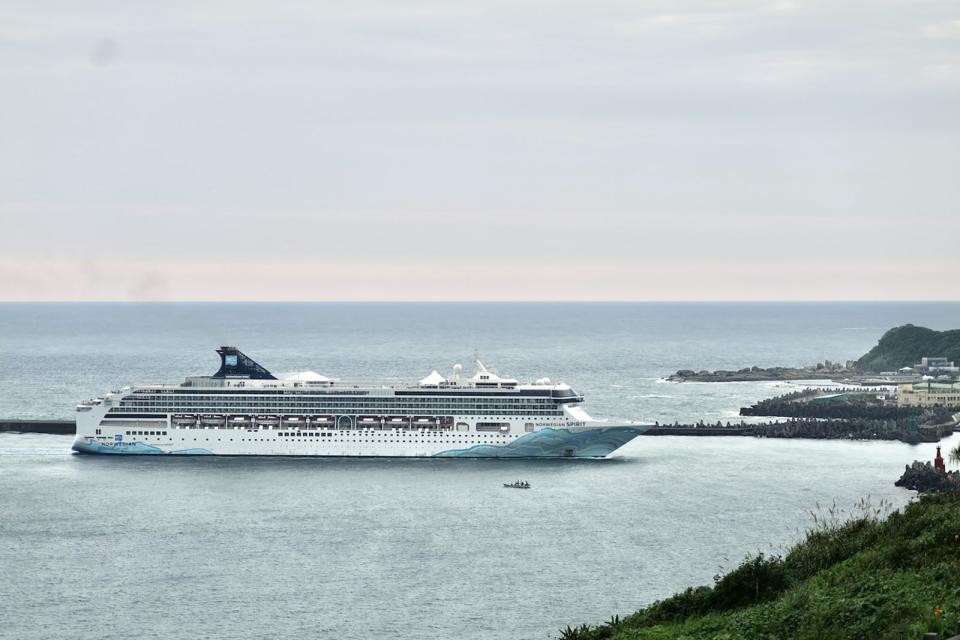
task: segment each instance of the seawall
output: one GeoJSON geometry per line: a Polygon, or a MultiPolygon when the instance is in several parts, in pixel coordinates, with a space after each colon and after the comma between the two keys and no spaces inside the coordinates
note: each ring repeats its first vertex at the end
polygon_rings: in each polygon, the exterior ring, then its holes
{"type": "Polygon", "coordinates": [[[76,431],[76,426],[75,421],[71,420],[4,420],[0,419],[0,432],[36,433],[73,435],[76,431]]]}
{"type": "Polygon", "coordinates": [[[672,435],[693,436],[737,436],[754,435],[755,431],[752,427],[671,427],[666,426],[662,427],[653,427],[641,435],[656,436],[672,435]]]}

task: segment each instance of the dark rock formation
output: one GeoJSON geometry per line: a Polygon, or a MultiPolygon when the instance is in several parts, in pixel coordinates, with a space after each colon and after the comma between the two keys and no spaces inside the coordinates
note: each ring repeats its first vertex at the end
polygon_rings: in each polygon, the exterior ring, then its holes
{"type": "Polygon", "coordinates": [[[960,491],[960,472],[956,471],[943,472],[937,469],[929,462],[914,461],[911,465],[906,465],[904,474],[896,481],[894,485],[924,493],[930,492],[939,493],[951,491],[960,491]]]}

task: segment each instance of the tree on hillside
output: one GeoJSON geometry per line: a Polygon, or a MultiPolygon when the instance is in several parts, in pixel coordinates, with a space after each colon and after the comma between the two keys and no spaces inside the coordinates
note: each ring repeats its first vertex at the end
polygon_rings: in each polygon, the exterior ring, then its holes
{"type": "Polygon", "coordinates": [[[954,361],[960,360],[960,330],[937,331],[908,324],[888,330],[880,339],[877,345],[857,361],[857,367],[864,371],[874,371],[893,370],[906,366],[913,366],[922,356],[945,357],[954,361]]]}
{"type": "Polygon", "coordinates": [[[949,458],[951,462],[960,464],[960,443],[954,449],[950,451],[949,458]]]}

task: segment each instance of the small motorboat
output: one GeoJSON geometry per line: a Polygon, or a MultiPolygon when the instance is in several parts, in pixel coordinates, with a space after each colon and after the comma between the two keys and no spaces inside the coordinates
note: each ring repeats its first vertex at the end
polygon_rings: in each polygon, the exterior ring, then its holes
{"type": "Polygon", "coordinates": [[[513,483],[503,483],[504,488],[526,489],[530,489],[531,487],[530,483],[525,481],[517,481],[513,483]]]}

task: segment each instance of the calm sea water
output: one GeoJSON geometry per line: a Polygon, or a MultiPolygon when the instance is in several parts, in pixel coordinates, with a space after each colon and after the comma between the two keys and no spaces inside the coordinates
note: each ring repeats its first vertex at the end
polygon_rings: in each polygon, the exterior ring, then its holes
{"type": "MultiPolygon", "coordinates": [[[[850,506],[862,497],[903,505],[911,495],[891,485],[907,462],[934,454],[931,447],[881,442],[780,441],[739,438],[640,438],[623,449],[619,460],[596,462],[426,460],[172,459],[83,457],[69,454],[70,437],[0,434],[0,638],[208,637],[213,638],[550,638],[563,626],[621,615],[733,566],[750,551],[783,549],[801,536],[817,503],[850,506]],[[522,492],[501,489],[502,481],[530,479],[535,489],[522,492]]],[[[234,343],[276,373],[309,369],[346,380],[414,380],[468,359],[478,349],[485,362],[521,379],[550,375],[586,393],[588,410],[597,416],[677,421],[733,419],[739,406],[795,387],[774,383],[675,384],[659,381],[677,368],[732,368],[855,358],[871,347],[886,328],[907,322],[943,329],[958,326],[960,304],[184,304],[0,305],[0,417],[70,417],[75,402],[134,381],[170,381],[216,369],[215,346],[234,343]]]]}

